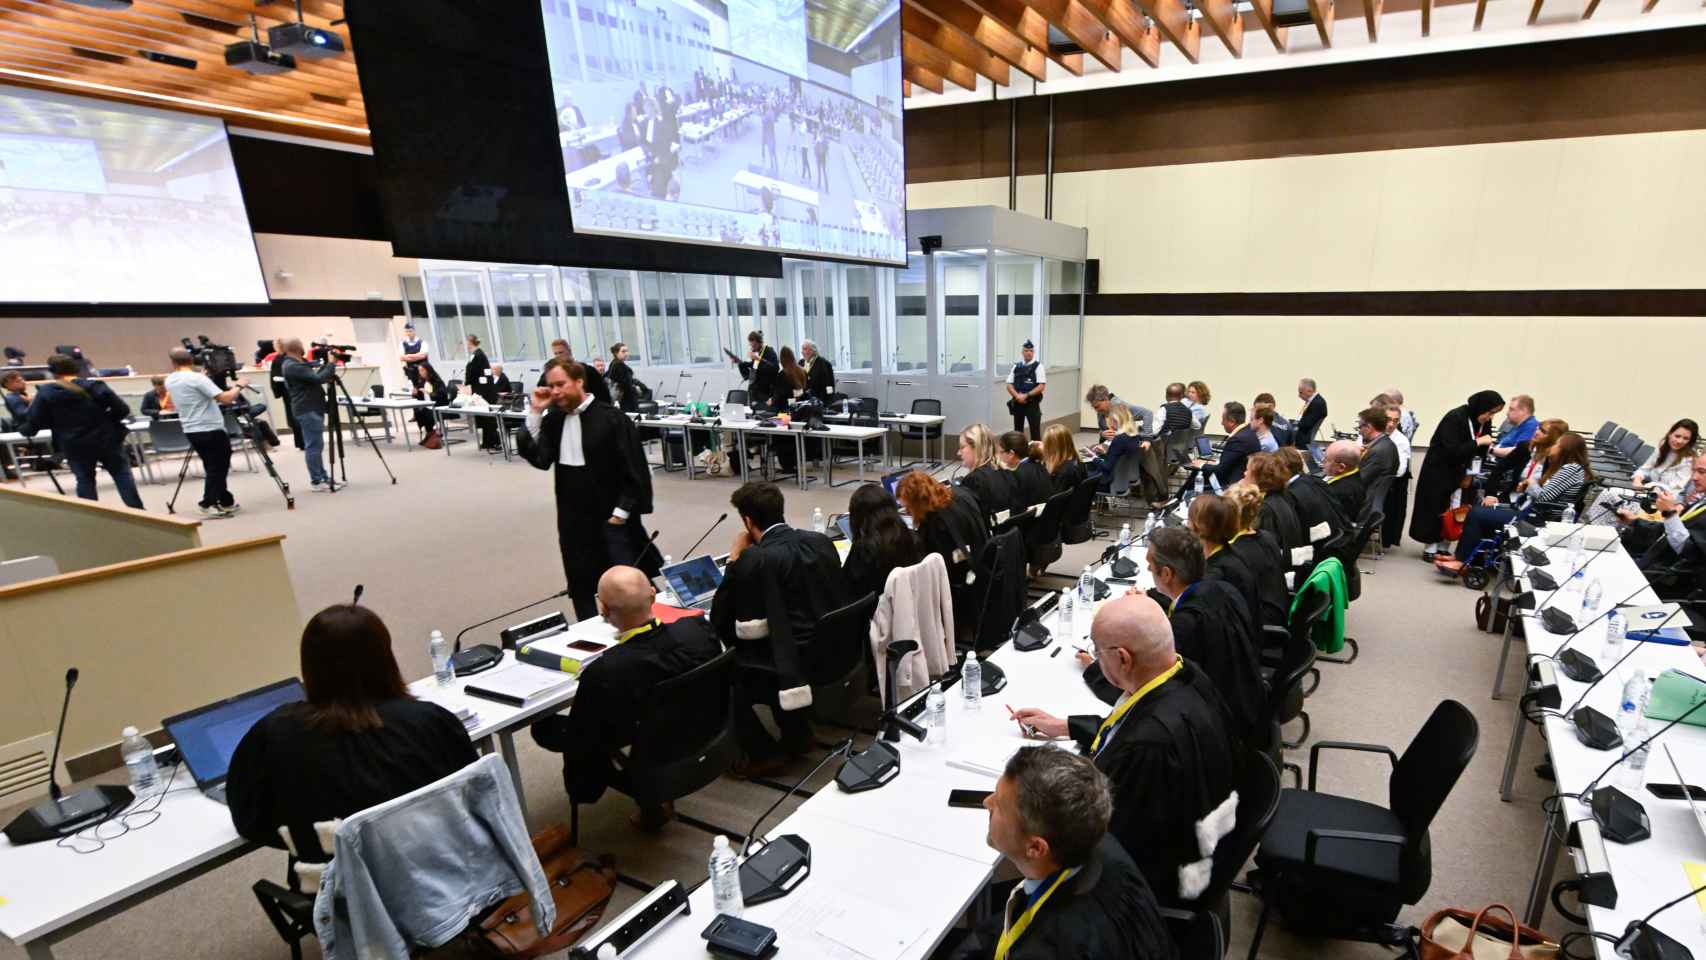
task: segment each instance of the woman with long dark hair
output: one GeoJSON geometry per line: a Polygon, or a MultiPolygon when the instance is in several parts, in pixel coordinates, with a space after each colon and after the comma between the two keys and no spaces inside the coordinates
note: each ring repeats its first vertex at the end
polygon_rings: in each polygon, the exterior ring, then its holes
{"type": "Polygon", "coordinates": [[[410,696],[392,653],[392,639],[382,620],[366,607],[340,603],[318,612],[302,633],[300,661],[306,701],[281,706],[257,722],[237,745],[229,767],[227,798],[237,832],[254,843],[282,848],[281,827],[288,827],[302,857],[313,860],[314,823],[346,817],[439,780],[477,759],[464,726],[448,709],[410,696]]]}
{"type": "Polygon", "coordinates": [[[783,346],[779,353],[780,377],[782,388],[776,400],[776,406],[778,410],[786,409],[788,402],[800,398],[803,394],[807,379],[806,371],[798,362],[795,354],[791,347],[783,346]]]}
{"type": "Polygon", "coordinates": [[[1536,513],[1545,516],[1579,500],[1592,475],[1586,442],[1580,435],[1565,430],[1546,451],[1537,476],[1532,474],[1517,485],[1509,505],[1484,503],[1468,512],[1455,552],[1455,559],[1443,557],[1436,559],[1436,569],[1443,575],[1456,576],[1476,547],[1492,533],[1526,513],[1536,513]]]}
{"type": "Polygon", "coordinates": [[[1416,485],[1416,492],[1409,533],[1412,539],[1425,544],[1422,558],[1429,561],[1450,549],[1450,542],[1443,539],[1443,514],[1451,505],[1452,494],[1459,489],[1472,461],[1494,442],[1488,427],[1490,420],[1504,408],[1504,398],[1495,390],[1483,390],[1468,397],[1465,404],[1453,409],[1442,417],[1428,444],[1416,485]]]}
{"type": "Polygon", "coordinates": [[[884,591],[889,574],[895,569],[916,564],[924,558],[926,552],[919,538],[903,521],[897,505],[884,486],[877,483],[866,483],[856,490],[849,501],[849,527],[853,542],[843,568],[855,596],[872,593],[880,596],[884,591]]]}

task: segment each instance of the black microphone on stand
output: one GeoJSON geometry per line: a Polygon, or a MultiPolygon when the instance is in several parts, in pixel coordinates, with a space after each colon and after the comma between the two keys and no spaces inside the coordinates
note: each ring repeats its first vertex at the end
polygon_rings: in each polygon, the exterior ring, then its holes
{"type": "Polygon", "coordinates": [[[26,810],[10,822],[3,832],[13,845],[23,845],[67,836],[106,819],[128,805],[134,799],[130,788],[123,786],[99,786],[87,788],[65,795],[56,781],[57,766],[72,689],[79,678],[79,670],[74,667],[67,669],[65,695],[55,736],[53,753],[48,770],[50,798],[26,810]]]}
{"type": "Polygon", "coordinates": [[[705,532],[682,556],[686,558],[693,556],[694,552],[727,517],[728,513],[724,511],[705,532]]]}
{"type": "Polygon", "coordinates": [[[570,595],[570,589],[564,589],[539,600],[533,601],[515,609],[465,627],[455,637],[450,664],[455,676],[468,676],[497,666],[502,660],[502,648],[488,644],[476,644],[466,650],[462,650],[462,639],[471,630],[514,615],[537,605],[570,595]]]}

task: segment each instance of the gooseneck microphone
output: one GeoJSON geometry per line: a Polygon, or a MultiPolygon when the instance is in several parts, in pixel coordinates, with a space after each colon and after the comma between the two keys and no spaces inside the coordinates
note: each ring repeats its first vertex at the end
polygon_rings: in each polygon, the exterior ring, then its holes
{"type": "Polygon", "coordinates": [[[685,558],[693,556],[697,549],[709,536],[728,516],[725,510],[713,523],[705,532],[682,556],[685,558]]]}
{"type": "Polygon", "coordinates": [[[72,690],[79,677],[79,670],[74,667],[67,669],[65,694],[55,736],[53,753],[48,772],[49,784],[49,799],[30,807],[10,822],[3,832],[13,845],[22,845],[68,836],[111,817],[131,803],[134,795],[127,786],[97,786],[64,794],[57,782],[56,774],[72,690]]]}
{"type": "Polygon", "coordinates": [[[530,608],[549,601],[570,595],[570,590],[565,588],[544,598],[530,602],[522,606],[482,621],[470,625],[462,630],[456,635],[453,646],[454,652],[460,652],[462,648],[462,639],[470,631],[477,628],[517,614],[530,608]]]}
{"type": "MultiPolygon", "coordinates": [[[[648,550],[656,552],[655,543],[662,530],[656,530],[651,534],[646,543],[636,555],[633,563],[635,567],[639,567],[648,550]]],[[[658,554],[660,562],[663,559],[660,551],[658,554]]]]}

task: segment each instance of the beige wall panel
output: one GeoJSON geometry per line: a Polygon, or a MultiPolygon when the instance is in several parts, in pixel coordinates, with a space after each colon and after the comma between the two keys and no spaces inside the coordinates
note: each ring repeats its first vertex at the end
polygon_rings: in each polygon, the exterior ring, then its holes
{"type": "Polygon", "coordinates": [[[418,272],[418,260],[392,257],[390,242],[261,233],[255,235],[271,296],[275,299],[368,299],[372,293],[381,294],[380,299],[393,300],[400,297],[398,274],[418,272]],[[277,277],[280,271],[293,274],[288,280],[277,277]]]}
{"type": "Polygon", "coordinates": [[[0,486],[0,552],[11,558],[38,555],[51,556],[62,574],[201,546],[199,520],[151,514],[117,505],[85,501],[44,492],[39,481],[33,490],[10,485],[0,486]]]}
{"type": "MultiPolygon", "coordinates": [[[[1045,177],[1041,175],[1027,175],[1019,177],[1017,194],[1018,204],[1018,212],[1038,218],[1044,217],[1045,201],[1045,177]]],[[[1006,206],[1005,193],[998,205],[1006,206]]],[[[1004,190],[1006,181],[1001,181],[1004,190]]]]}
{"type": "Polygon", "coordinates": [[[1472,251],[1463,289],[1493,290],[1534,288],[1539,286],[1540,264],[1545,253],[1536,239],[1536,215],[1550,228],[1549,201],[1556,194],[1564,150],[1562,140],[1488,144],[1480,151],[1485,160],[1480,183],[1474,193],[1464,192],[1468,205],[1459,212],[1475,226],[1472,251]]]}
{"type": "Polygon", "coordinates": [[[1005,177],[968,180],[907,184],[907,205],[909,209],[926,209],[965,206],[994,205],[1005,207],[1007,194],[1005,177]]]}
{"type": "Polygon", "coordinates": [[[1380,191],[1377,229],[1368,273],[1360,287],[1379,289],[1461,289],[1466,282],[1476,221],[1474,199],[1478,194],[1487,158],[1481,153],[1442,149],[1397,151],[1387,155],[1382,177],[1391,188],[1380,191]]]}
{"type": "Polygon", "coordinates": [[[1635,275],[1644,287],[1706,287],[1706,241],[1702,241],[1703,227],[1702,218],[1706,213],[1706,178],[1700,175],[1706,168],[1706,136],[1672,135],[1673,148],[1668,150],[1674,165],[1665,195],[1656,205],[1657,222],[1652,234],[1637,239],[1642,259],[1635,275]]]}

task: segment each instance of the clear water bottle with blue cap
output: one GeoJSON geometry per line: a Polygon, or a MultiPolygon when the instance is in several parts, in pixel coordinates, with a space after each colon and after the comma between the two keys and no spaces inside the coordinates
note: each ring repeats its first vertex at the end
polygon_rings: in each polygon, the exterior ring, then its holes
{"type": "Polygon", "coordinates": [[[1576,524],[1578,516],[1576,507],[1572,504],[1565,507],[1560,520],[1565,524],[1576,524]]]}
{"type": "Polygon", "coordinates": [[[1132,531],[1131,524],[1128,522],[1123,524],[1119,534],[1118,545],[1122,554],[1129,548],[1132,542],[1132,531]]]}
{"type": "Polygon", "coordinates": [[[727,837],[719,834],[714,839],[712,852],[709,859],[708,870],[713,899],[712,913],[737,917],[741,914],[744,903],[740,885],[738,859],[727,837]]]}
{"type": "Polygon", "coordinates": [[[1085,565],[1078,582],[1078,600],[1081,607],[1094,602],[1094,585],[1095,579],[1090,565],[1085,565]]]}
{"type": "Polygon", "coordinates": [[[1593,578],[1588,581],[1582,597],[1581,616],[1578,620],[1578,625],[1584,625],[1590,622],[1599,615],[1603,597],[1603,591],[1602,586],[1598,578],[1593,578]]]}
{"type": "Polygon", "coordinates": [[[1606,618],[1605,638],[1600,658],[1604,669],[1609,669],[1623,657],[1626,643],[1627,627],[1626,620],[1620,612],[1613,610],[1606,618]]]}
{"type": "Polygon", "coordinates": [[[966,709],[975,711],[981,709],[982,689],[981,665],[974,650],[968,651],[964,659],[961,674],[961,681],[963,705],[966,709]]]}
{"type": "Polygon", "coordinates": [[[940,683],[931,683],[926,695],[927,741],[930,746],[944,746],[947,738],[947,719],[946,696],[940,683]]]}
{"type": "Polygon", "coordinates": [[[1623,687],[1618,719],[1618,728],[1623,741],[1625,756],[1623,761],[1626,771],[1626,784],[1638,788],[1641,784],[1649,751],[1642,743],[1649,735],[1646,712],[1650,698],[1653,681],[1643,670],[1632,670],[1623,687]]]}
{"type": "Polygon", "coordinates": [[[823,510],[819,507],[814,507],[811,515],[812,529],[817,533],[822,534],[826,533],[827,527],[825,516],[823,510]]]}
{"type": "Polygon", "coordinates": [[[1060,616],[1059,631],[1070,639],[1076,640],[1075,601],[1076,589],[1070,587],[1062,589],[1058,605],[1060,616]]]}

